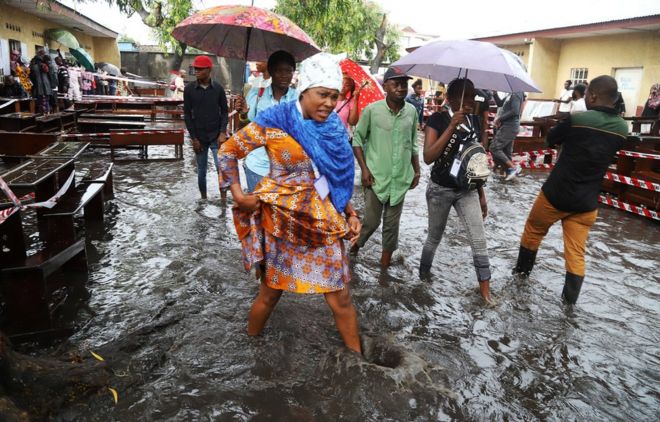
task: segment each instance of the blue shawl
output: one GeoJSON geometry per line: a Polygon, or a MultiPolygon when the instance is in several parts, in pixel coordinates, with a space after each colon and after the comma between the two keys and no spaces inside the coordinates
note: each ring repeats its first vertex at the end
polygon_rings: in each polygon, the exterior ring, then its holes
{"type": "Polygon", "coordinates": [[[336,113],[332,112],[325,122],[319,123],[312,119],[304,119],[297,107],[297,101],[291,101],[268,108],[257,115],[254,122],[265,128],[275,128],[284,131],[297,141],[317,167],[320,174],[326,177],[329,188],[331,201],[337,210],[342,214],[352,195],[354,174],[354,161],[352,149],[348,140],[348,134],[343,124],[336,113]]]}

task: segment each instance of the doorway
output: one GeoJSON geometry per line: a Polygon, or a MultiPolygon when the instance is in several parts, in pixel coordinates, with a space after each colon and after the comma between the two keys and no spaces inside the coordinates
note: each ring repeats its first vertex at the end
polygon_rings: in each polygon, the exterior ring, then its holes
{"type": "Polygon", "coordinates": [[[626,107],[625,116],[635,116],[638,104],[641,80],[643,72],[643,68],[640,67],[636,68],[614,68],[614,77],[617,82],[619,91],[621,92],[626,107]]]}

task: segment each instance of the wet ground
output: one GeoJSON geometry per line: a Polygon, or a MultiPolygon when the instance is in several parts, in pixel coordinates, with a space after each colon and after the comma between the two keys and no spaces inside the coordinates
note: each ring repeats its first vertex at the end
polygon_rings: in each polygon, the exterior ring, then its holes
{"type": "MultiPolygon", "coordinates": [[[[429,171],[425,165],[421,185],[406,196],[397,264],[386,273],[379,270],[380,234],[376,233],[353,264],[354,276],[351,287],[364,339],[367,361],[344,349],[330,313],[321,296],[284,295],[260,338],[246,336],[246,314],[259,286],[243,269],[231,217],[217,196],[217,182],[209,172],[209,201],[198,200],[193,156],[188,145],[184,162],[115,165],[115,195],[102,234],[88,238],[90,307],[97,316],[80,313],[80,328],[66,346],[92,350],[154,321],[174,317],[149,347],[135,351],[135,358],[126,363],[126,372],[140,377],[140,382],[120,391],[117,405],[104,392],[87,404],[65,408],[57,417],[62,420],[365,421],[495,420],[658,420],[660,413],[660,289],[658,270],[660,232],[658,224],[603,207],[589,239],[587,276],[578,305],[570,309],[560,301],[564,275],[560,226],[553,227],[539,252],[537,267],[528,281],[510,276],[525,218],[546,174],[528,172],[515,183],[505,183],[496,178],[487,184],[490,211],[486,223],[497,307],[485,307],[479,298],[469,247],[454,212],[435,258],[432,282],[420,281],[416,274],[427,223],[424,192],[429,171]],[[155,371],[139,365],[152,354],[159,356],[155,371]]],[[[362,210],[361,194],[356,188],[355,204],[362,210]]]]}

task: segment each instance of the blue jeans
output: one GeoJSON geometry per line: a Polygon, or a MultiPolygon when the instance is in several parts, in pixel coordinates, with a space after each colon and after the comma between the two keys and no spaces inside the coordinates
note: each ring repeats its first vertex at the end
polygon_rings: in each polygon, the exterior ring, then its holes
{"type": "Polygon", "coordinates": [[[257,183],[264,177],[252,171],[245,165],[243,165],[243,166],[245,173],[248,191],[249,193],[253,192],[255,188],[257,183]]]}
{"type": "Polygon", "coordinates": [[[423,247],[420,265],[420,273],[429,271],[432,265],[435,252],[442,238],[444,232],[451,207],[453,206],[466,230],[472,251],[475,270],[479,281],[489,280],[491,276],[487,247],[480,204],[477,190],[456,190],[439,185],[430,180],[426,193],[429,219],[427,239],[423,247]]]}
{"type": "Polygon", "coordinates": [[[196,154],[198,178],[198,186],[201,194],[206,194],[207,192],[206,176],[208,167],[208,151],[211,150],[216,169],[216,173],[219,172],[218,151],[218,143],[214,141],[210,143],[200,143],[201,147],[201,152],[196,154]]]}

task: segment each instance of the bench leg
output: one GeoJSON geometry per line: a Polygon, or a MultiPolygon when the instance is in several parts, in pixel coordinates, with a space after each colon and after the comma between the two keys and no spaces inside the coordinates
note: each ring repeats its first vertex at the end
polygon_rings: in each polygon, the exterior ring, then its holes
{"type": "Polygon", "coordinates": [[[35,269],[30,270],[4,273],[0,283],[2,294],[6,304],[6,317],[8,324],[4,329],[8,335],[47,329],[51,327],[50,315],[46,287],[46,281],[42,271],[35,269]]]}
{"type": "Polygon", "coordinates": [[[64,248],[74,243],[75,237],[74,219],[73,215],[68,215],[64,216],[52,216],[47,218],[47,242],[58,249],[64,248]]]}
{"type": "Polygon", "coordinates": [[[84,216],[85,220],[90,221],[102,221],[103,219],[104,207],[103,190],[101,190],[85,205],[84,210],[84,216]]]}
{"type": "Polygon", "coordinates": [[[104,193],[104,200],[107,200],[114,199],[114,194],[113,177],[112,172],[110,172],[104,184],[103,195],[104,193]]]}

